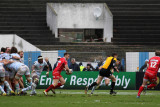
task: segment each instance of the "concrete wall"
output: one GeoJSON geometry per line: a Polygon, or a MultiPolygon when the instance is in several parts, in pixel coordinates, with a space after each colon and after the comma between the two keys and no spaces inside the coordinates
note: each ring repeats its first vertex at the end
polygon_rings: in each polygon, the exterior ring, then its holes
{"type": "Polygon", "coordinates": [[[110,14],[110,11],[107,5],[105,3],[104,5],[104,9],[105,7],[104,12],[105,13],[104,16],[105,20],[104,21],[104,35],[103,33],[104,37],[103,38],[105,42],[111,42],[111,38],[113,37],[113,16],[111,12],[110,14]]]}
{"type": "MultiPolygon", "coordinates": [[[[55,11],[56,15],[57,13],[57,18],[51,19],[54,21],[50,23],[52,23],[59,28],[64,28],[87,29],[85,28],[94,29],[104,29],[104,35],[103,39],[107,40],[105,41],[107,42],[111,42],[111,37],[113,37],[113,17],[109,9],[105,3],[50,3],[47,5],[51,5],[53,15],[55,11]],[[102,11],[102,13],[98,20],[97,21],[93,14],[96,7],[100,7],[102,11]],[[57,25],[54,23],[55,21],[56,19],[57,21],[57,25]]],[[[55,29],[51,29],[55,31],[52,32],[55,32],[55,36],[58,37],[56,33],[57,32],[55,29]]],[[[47,12],[47,17],[51,17],[53,16],[48,16],[49,14],[49,12],[47,12]]],[[[48,24],[49,26],[51,25],[49,24],[48,24]]],[[[47,11],[49,10],[48,8],[47,11]]],[[[48,18],[47,19],[48,21],[48,18]]]]}
{"type": "Polygon", "coordinates": [[[126,71],[133,72],[138,71],[137,67],[138,68],[140,69],[142,65],[143,67],[144,64],[146,59],[150,59],[150,58],[155,56],[155,52],[126,52],[126,71]]]}
{"type": "Polygon", "coordinates": [[[47,57],[49,58],[49,62],[51,63],[52,67],[53,67],[57,60],[58,56],[58,51],[42,51],[41,54],[44,58],[47,57]]]}
{"type": "Polygon", "coordinates": [[[0,47],[10,47],[15,46],[20,52],[20,50],[25,51],[42,51],[40,49],[28,42],[23,39],[17,35],[15,34],[0,34],[0,47]]]}

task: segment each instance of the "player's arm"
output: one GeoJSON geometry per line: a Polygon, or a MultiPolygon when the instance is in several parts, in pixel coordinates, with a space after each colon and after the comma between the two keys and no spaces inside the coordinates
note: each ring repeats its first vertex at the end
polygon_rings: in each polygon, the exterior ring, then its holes
{"type": "Polygon", "coordinates": [[[100,71],[102,68],[102,66],[100,66],[99,69],[100,71]]]}
{"type": "Polygon", "coordinates": [[[49,76],[49,65],[46,65],[47,69],[47,70],[46,74],[48,78],[49,76]]]}
{"type": "Polygon", "coordinates": [[[20,60],[20,57],[14,56],[12,56],[13,59],[20,60]]]}
{"type": "Polygon", "coordinates": [[[68,64],[66,64],[65,67],[66,74],[69,74],[67,75],[72,74],[72,69],[69,69],[68,64]]]}
{"type": "Polygon", "coordinates": [[[3,59],[2,61],[4,65],[10,64],[14,62],[15,61],[3,59]]]}
{"type": "Polygon", "coordinates": [[[35,65],[32,65],[32,72],[30,73],[34,73],[35,71],[35,65]]]}
{"type": "Polygon", "coordinates": [[[119,65],[119,61],[117,60],[118,61],[113,60],[113,67],[119,74],[119,71],[117,66],[119,65]]]}

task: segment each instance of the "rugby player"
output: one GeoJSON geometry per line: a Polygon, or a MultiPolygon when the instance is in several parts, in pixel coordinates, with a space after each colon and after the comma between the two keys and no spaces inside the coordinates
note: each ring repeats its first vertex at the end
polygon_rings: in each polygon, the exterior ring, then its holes
{"type": "Polygon", "coordinates": [[[64,53],[64,57],[59,60],[57,65],[55,69],[54,69],[52,73],[53,77],[53,82],[54,80],[53,84],[52,84],[43,92],[45,96],[46,95],[47,96],[49,91],[52,89],[55,89],[65,84],[65,80],[64,79],[61,75],[61,71],[63,70],[67,70],[66,71],[67,74],[71,74],[71,71],[68,66],[67,61],[69,58],[69,54],[68,53],[64,53]]]}
{"type": "Polygon", "coordinates": [[[31,89],[31,85],[32,83],[30,77],[30,71],[28,67],[28,66],[25,65],[25,64],[18,62],[14,62],[10,64],[7,64],[6,67],[12,71],[14,75],[15,73],[16,75],[15,76],[13,75],[14,79],[14,82],[16,90],[16,94],[19,95],[20,94],[19,79],[24,75],[25,75],[27,82],[28,80],[29,86],[27,88],[29,91],[31,89]]]}
{"type": "MultiPolygon", "coordinates": [[[[22,63],[24,63],[23,57],[24,53],[23,51],[19,51],[18,53],[20,57],[20,60],[18,60],[22,63]]],[[[23,78],[22,76],[19,80],[20,87],[23,88],[24,88],[23,79],[23,78]]]]}
{"type": "Polygon", "coordinates": [[[37,86],[39,82],[39,80],[41,73],[42,72],[44,67],[47,66],[47,73],[46,74],[48,78],[49,74],[49,67],[46,62],[43,58],[42,56],[38,56],[38,61],[35,61],[33,66],[32,67],[32,71],[31,75],[32,79],[32,88],[31,95],[36,95],[36,90],[35,89],[37,86]]]}
{"type": "Polygon", "coordinates": [[[15,94],[13,90],[11,88],[9,84],[5,79],[5,72],[4,65],[8,64],[13,63],[12,61],[8,61],[4,59],[2,59],[4,60],[0,59],[0,86],[1,84],[0,89],[1,91],[3,96],[7,95],[6,94],[6,92],[4,90],[4,86],[6,86],[10,93],[10,95],[14,95],[15,94]]]}
{"type": "Polygon", "coordinates": [[[143,90],[147,90],[146,89],[155,87],[157,84],[157,74],[160,67],[160,50],[157,50],[155,53],[156,56],[155,56],[151,58],[150,59],[147,66],[148,66],[148,67],[144,75],[143,82],[139,89],[137,96],[137,98],[140,98],[140,95],[143,90]],[[151,84],[149,85],[147,85],[147,83],[149,80],[151,84]]]}
{"type": "Polygon", "coordinates": [[[104,77],[107,77],[112,80],[110,93],[111,95],[115,95],[116,93],[117,92],[113,91],[115,86],[116,79],[112,73],[111,72],[112,69],[115,69],[118,73],[119,71],[116,66],[118,65],[119,61],[117,60],[118,54],[114,53],[113,52],[112,56],[108,57],[103,65],[101,71],[100,69],[99,75],[97,81],[92,83],[91,85],[87,86],[86,86],[85,90],[85,94],[87,94],[88,90],[88,89],[92,88],[92,87],[100,84],[104,77]]]}

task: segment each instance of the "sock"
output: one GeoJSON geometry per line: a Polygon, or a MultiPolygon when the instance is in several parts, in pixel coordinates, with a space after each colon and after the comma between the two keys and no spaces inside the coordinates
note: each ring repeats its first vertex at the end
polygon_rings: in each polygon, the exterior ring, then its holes
{"type": "Polygon", "coordinates": [[[1,86],[3,89],[4,91],[4,84],[1,85],[1,86]]]}
{"type": "Polygon", "coordinates": [[[95,82],[94,81],[91,85],[90,84],[88,89],[92,88],[94,86],[98,84],[95,82]]]}
{"type": "Polygon", "coordinates": [[[59,87],[63,85],[61,83],[57,83],[59,84],[53,88],[55,89],[59,87]]]}
{"type": "Polygon", "coordinates": [[[19,84],[15,84],[16,92],[18,95],[20,90],[19,84]]]}
{"type": "Polygon", "coordinates": [[[8,92],[8,91],[12,91],[12,90],[8,82],[6,81],[5,80],[4,84],[7,88],[7,94],[8,92]]]}
{"type": "Polygon", "coordinates": [[[0,86],[0,91],[3,93],[5,93],[4,88],[3,90],[2,86],[0,86]]]}
{"type": "Polygon", "coordinates": [[[35,92],[35,89],[37,85],[34,83],[32,83],[31,88],[32,92],[31,90],[31,93],[35,92]]]}
{"type": "Polygon", "coordinates": [[[32,84],[32,82],[30,82],[29,85],[30,87],[32,84]]]}
{"type": "MultiPolygon", "coordinates": [[[[27,91],[32,89],[32,82],[30,82],[28,87],[22,89],[22,91],[27,91]]],[[[35,90],[35,89],[34,88],[34,90],[35,90]]]]}
{"type": "Polygon", "coordinates": [[[111,91],[112,93],[115,86],[115,82],[112,82],[111,87],[110,93],[111,91]]]}
{"type": "Polygon", "coordinates": [[[155,84],[151,84],[147,86],[147,90],[149,88],[155,87],[157,85],[155,84]]]}
{"type": "Polygon", "coordinates": [[[29,86],[27,87],[22,89],[23,92],[24,90],[24,92],[32,89],[31,86],[29,86]]]}
{"type": "Polygon", "coordinates": [[[144,87],[140,86],[137,96],[140,96],[141,92],[143,91],[144,87]]]}
{"type": "Polygon", "coordinates": [[[96,86],[93,86],[91,93],[92,95],[93,93],[96,88],[96,86]]]}
{"type": "Polygon", "coordinates": [[[53,84],[52,84],[44,91],[48,92],[53,88],[55,88],[53,84]]]}

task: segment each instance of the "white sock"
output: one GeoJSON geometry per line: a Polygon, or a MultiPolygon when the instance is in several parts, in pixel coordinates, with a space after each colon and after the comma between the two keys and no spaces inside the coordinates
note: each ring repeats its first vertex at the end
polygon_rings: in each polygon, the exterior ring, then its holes
{"type": "Polygon", "coordinates": [[[35,89],[37,85],[34,83],[32,83],[32,86],[31,91],[32,89],[31,93],[35,92],[35,89]]]}
{"type": "MultiPolygon", "coordinates": [[[[7,88],[7,91],[10,90],[8,91],[12,91],[12,90],[8,82],[6,81],[5,80],[4,84],[7,88]]],[[[7,92],[7,93],[8,93],[9,92],[7,92]]]]}
{"type": "Polygon", "coordinates": [[[0,86],[0,91],[3,93],[5,93],[4,89],[0,86]]]}

